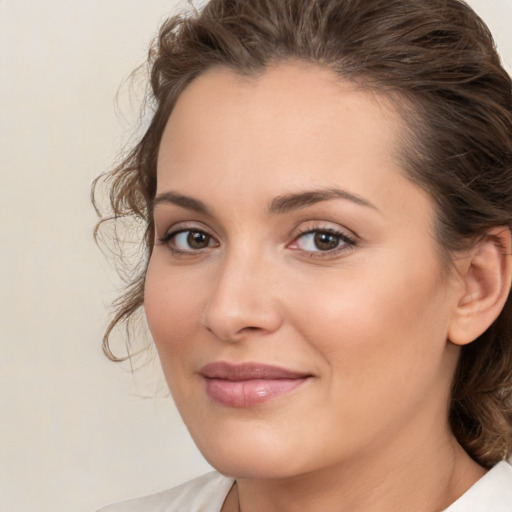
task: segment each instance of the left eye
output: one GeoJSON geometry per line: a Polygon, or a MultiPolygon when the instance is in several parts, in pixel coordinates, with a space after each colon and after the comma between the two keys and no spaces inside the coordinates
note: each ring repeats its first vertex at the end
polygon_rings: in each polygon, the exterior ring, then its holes
{"type": "Polygon", "coordinates": [[[188,229],[172,233],[171,233],[164,238],[162,242],[169,244],[172,249],[178,252],[187,252],[198,251],[213,246],[217,245],[211,235],[203,231],[188,229]]]}
{"type": "Polygon", "coordinates": [[[322,252],[331,251],[339,248],[344,245],[353,245],[353,241],[344,235],[336,232],[323,230],[318,230],[312,231],[303,234],[296,239],[295,245],[301,250],[309,252],[316,252],[320,251],[322,252]]]}

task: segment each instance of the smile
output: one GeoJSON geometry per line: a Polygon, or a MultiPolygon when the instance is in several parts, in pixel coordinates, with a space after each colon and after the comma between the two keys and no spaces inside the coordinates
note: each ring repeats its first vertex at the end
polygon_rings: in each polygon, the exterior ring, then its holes
{"type": "Polygon", "coordinates": [[[227,407],[248,408],[261,404],[288,393],[300,386],[310,379],[312,375],[273,366],[250,363],[238,365],[222,362],[215,362],[205,366],[198,372],[205,380],[207,395],[214,401],[227,407]]]}

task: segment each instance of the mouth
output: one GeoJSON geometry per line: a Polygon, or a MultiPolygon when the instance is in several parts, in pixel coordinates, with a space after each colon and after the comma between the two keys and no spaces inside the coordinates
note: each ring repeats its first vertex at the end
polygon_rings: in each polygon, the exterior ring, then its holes
{"type": "Polygon", "coordinates": [[[206,365],[200,369],[199,374],[204,378],[206,386],[206,392],[210,399],[224,406],[239,408],[249,408],[266,402],[289,393],[305,383],[313,376],[309,373],[299,372],[275,366],[255,363],[233,364],[225,362],[215,362],[206,365]]]}

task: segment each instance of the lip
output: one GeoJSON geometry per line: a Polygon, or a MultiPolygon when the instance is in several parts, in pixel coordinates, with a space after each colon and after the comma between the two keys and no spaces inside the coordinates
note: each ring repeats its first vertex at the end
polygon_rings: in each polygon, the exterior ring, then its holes
{"type": "Polygon", "coordinates": [[[264,403],[288,393],[305,383],[313,376],[309,373],[299,372],[284,368],[271,365],[254,363],[234,364],[223,362],[214,362],[204,366],[198,372],[205,380],[207,395],[214,401],[228,407],[243,408],[249,408],[264,403]]]}

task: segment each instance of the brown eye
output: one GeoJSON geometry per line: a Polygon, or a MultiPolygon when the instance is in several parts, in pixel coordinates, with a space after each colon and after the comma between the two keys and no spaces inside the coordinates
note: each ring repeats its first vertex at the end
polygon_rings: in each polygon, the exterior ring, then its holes
{"type": "Polygon", "coordinates": [[[208,247],[210,244],[211,237],[207,234],[203,232],[197,231],[189,231],[187,237],[187,242],[188,246],[192,249],[202,249],[208,247]]]}
{"type": "Polygon", "coordinates": [[[316,255],[319,257],[323,252],[327,256],[332,256],[356,246],[355,240],[342,232],[329,229],[313,229],[299,235],[292,245],[292,248],[300,250],[312,256],[316,255]]]}
{"type": "Polygon", "coordinates": [[[319,232],[314,233],[314,244],[317,249],[321,251],[325,251],[332,250],[336,248],[340,245],[340,237],[337,235],[332,233],[319,231],[319,232]]]}
{"type": "Polygon", "coordinates": [[[218,244],[214,238],[206,232],[198,230],[186,229],[175,232],[171,232],[159,240],[162,243],[168,245],[171,250],[177,253],[192,253],[196,251],[200,251],[212,247],[217,247],[218,244]]]}

